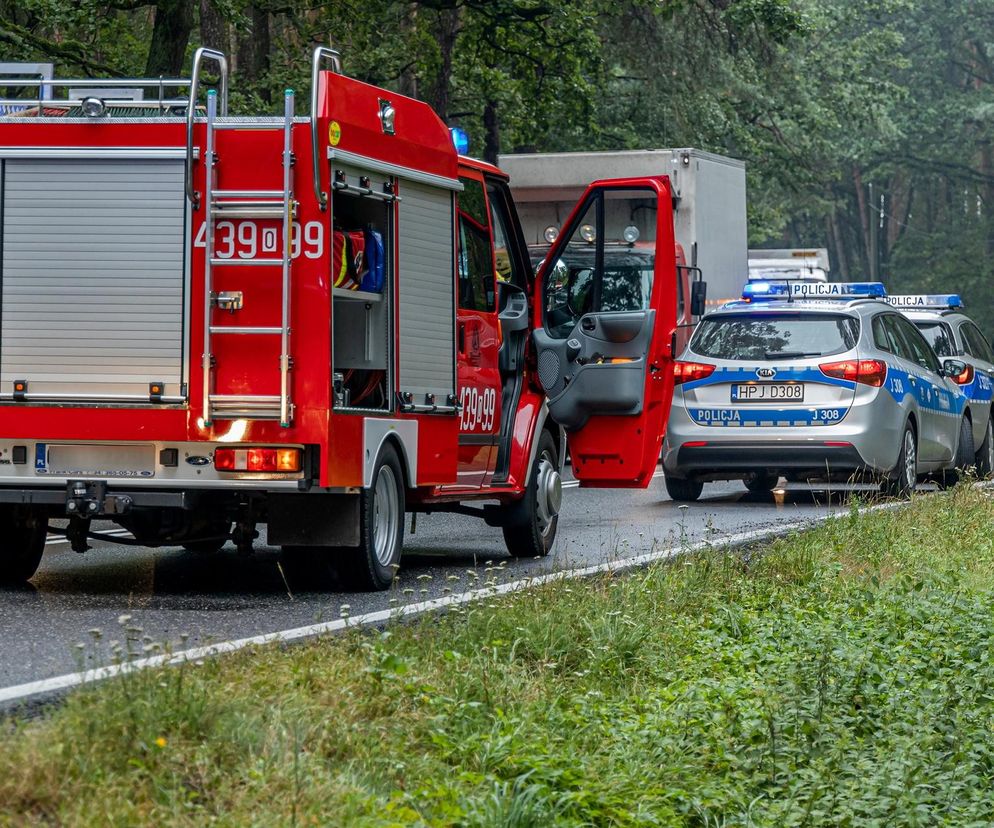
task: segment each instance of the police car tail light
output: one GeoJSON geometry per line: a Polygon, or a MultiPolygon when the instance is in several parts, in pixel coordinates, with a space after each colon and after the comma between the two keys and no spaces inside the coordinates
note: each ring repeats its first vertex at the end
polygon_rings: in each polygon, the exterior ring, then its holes
{"type": "Polygon", "coordinates": [[[965,370],[960,374],[953,378],[956,383],[960,385],[967,385],[974,381],[975,371],[972,365],[967,364],[965,370]]]}
{"type": "Polygon", "coordinates": [[[219,448],[214,450],[214,465],[216,470],[235,472],[240,471],[264,473],[269,472],[296,472],[301,470],[301,450],[297,448],[282,448],[251,447],[247,448],[219,448]]]}
{"type": "Polygon", "coordinates": [[[678,361],[674,363],[674,376],[675,384],[679,385],[686,382],[698,381],[706,378],[712,375],[715,369],[715,365],[693,362],[688,362],[678,361]]]}
{"type": "Polygon", "coordinates": [[[875,387],[882,387],[886,378],[887,370],[886,363],[880,360],[870,359],[872,360],[846,360],[837,362],[821,364],[819,367],[822,373],[830,377],[863,384],[875,387]]]}

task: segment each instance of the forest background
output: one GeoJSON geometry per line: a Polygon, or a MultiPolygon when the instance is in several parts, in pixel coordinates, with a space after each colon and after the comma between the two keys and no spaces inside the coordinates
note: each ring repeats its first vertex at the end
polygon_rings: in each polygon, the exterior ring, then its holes
{"type": "Polygon", "coordinates": [[[994,0],[465,0],[197,0],[114,0],[0,0],[0,60],[52,61],[61,76],[187,75],[192,51],[201,44],[220,48],[232,57],[232,111],[244,113],[276,112],[284,86],[307,91],[310,47],[329,43],[341,51],[348,74],[428,101],[446,121],[470,132],[472,153],[493,160],[498,152],[646,148],[691,146],[742,158],[748,165],[750,242],[754,246],[828,246],[836,275],[844,279],[881,278],[892,292],[961,292],[988,336],[994,327],[994,0]]]}

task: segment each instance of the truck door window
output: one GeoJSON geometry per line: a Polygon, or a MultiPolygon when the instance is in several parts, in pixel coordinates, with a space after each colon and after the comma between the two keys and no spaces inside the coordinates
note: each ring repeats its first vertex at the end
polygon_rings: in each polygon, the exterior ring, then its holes
{"type": "Polygon", "coordinates": [[[459,306],[464,309],[491,312],[496,311],[494,260],[491,231],[483,185],[481,181],[469,178],[462,178],[464,189],[458,196],[459,242],[458,272],[459,276],[459,306]]]}
{"type": "Polygon", "coordinates": [[[637,191],[608,191],[610,210],[605,211],[605,192],[599,192],[589,201],[581,219],[574,223],[575,230],[564,247],[559,248],[557,260],[548,264],[550,269],[546,278],[546,325],[549,333],[558,337],[566,337],[581,317],[589,313],[643,310],[650,306],[654,265],[654,246],[642,247],[624,241],[622,237],[623,223],[616,216],[628,217],[647,197],[637,191]]]}
{"type": "Polygon", "coordinates": [[[515,239],[510,218],[507,212],[508,207],[502,193],[497,189],[499,185],[490,182],[488,190],[491,220],[494,236],[495,262],[497,278],[523,288],[526,284],[525,276],[519,256],[516,251],[515,239]]]}

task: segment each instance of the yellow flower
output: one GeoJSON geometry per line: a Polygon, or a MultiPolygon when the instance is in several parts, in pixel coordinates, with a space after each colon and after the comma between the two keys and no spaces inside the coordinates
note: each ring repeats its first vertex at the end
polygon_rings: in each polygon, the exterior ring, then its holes
{"type": "Polygon", "coordinates": [[[167,740],[163,737],[159,736],[155,741],[155,745],[161,748],[165,748],[167,744],[167,740]]]}

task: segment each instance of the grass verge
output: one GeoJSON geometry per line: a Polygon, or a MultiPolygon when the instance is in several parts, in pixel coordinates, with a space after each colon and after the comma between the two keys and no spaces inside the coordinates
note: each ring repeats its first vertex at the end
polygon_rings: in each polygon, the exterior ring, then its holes
{"type": "Polygon", "coordinates": [[[964,486],[947,497],[918,499],[905,510],[850,515],[777,543],[750,560],[716,551],[617,577],[555,584],[377,633],[356,633],[289,648],[264,648],[197,665],[138,673],[74,695],[39,721],[0,721],[0,823],[296,825],[935,825],[989,825],[994,808],[994,548],[991,495],[964,486]]]}

